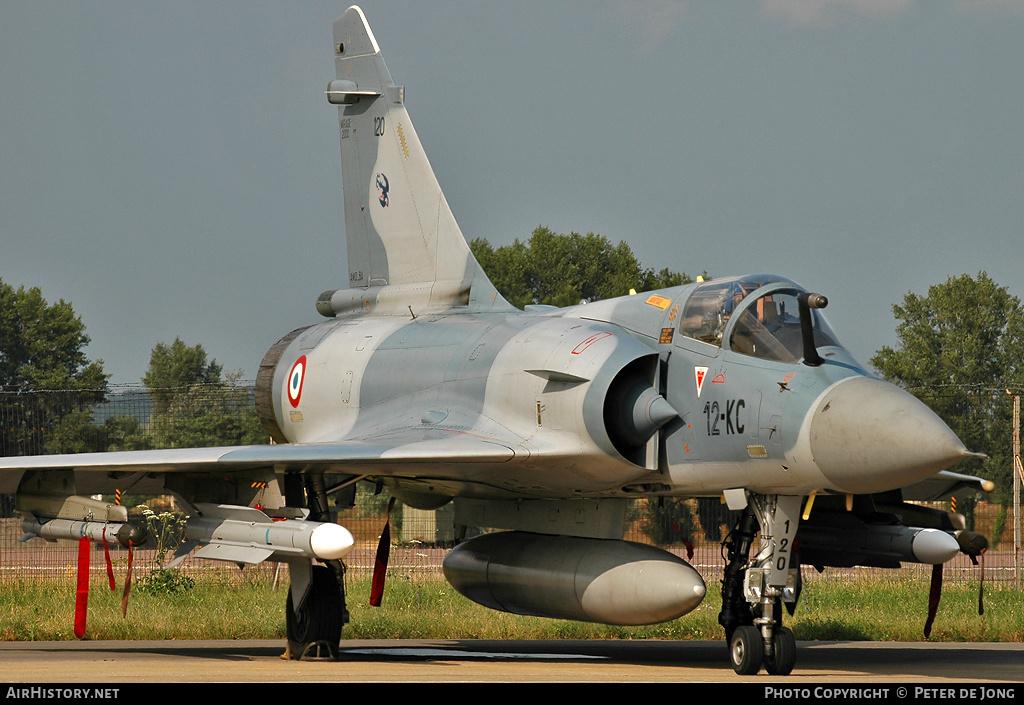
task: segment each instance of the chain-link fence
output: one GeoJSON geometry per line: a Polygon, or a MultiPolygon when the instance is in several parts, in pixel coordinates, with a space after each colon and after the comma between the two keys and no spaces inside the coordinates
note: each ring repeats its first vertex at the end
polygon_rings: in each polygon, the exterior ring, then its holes
{"type": "MultiPolygon", "coordinates": [[[[143,387],[119,387],[104,394],[93,392],[0,393],[0,454],[19,455],[268,442],[253,410],[251,384],[195,386],[186,390],[158,390],[162,397],[143,387]]],[[[717,499],[637,499],[628,503],[626,539],[659,546],[686,558],[710,582],[719,582],[724,564],[722,543],[735,519],[717,499]]],[[[454,513],[450,505],[434,512],[400,507],[390,516],[392,544],[388,570],[407,573],[440,572],[443,557],[455,540],[454,513]]],[[[74,573],[78,547],[72,542],[51,543],[38,538],[22,542],[22,520],[15,510],[12,494],[0,496],[0,581],[28,576],[66,576],[74,573]]],[[[345,561],[353,578],[372,574],[379,539],[387,518],[387,496],[360,484],[354,507],[338,512],[338,521],[353,534],[357,546],[345,561]]],[[[985,580],[1014,580],[1013,529],[1000,506],[971,502],[973,528],[994,542],[985,555],[985,580]]],[[[946,565],[945,580],[977,580],[979,569],[963,554],[946,565]]],[[[123,495],[120,502],[130,508],[144,502],[156,512],[175,511],[171,498],[123,495]]],[[[891,575],[891,571],[867,568],[826,568],[824,575],[849,577],[891,575]]],[[[180,569],[197,576],[214,569],[223,572],[223,563],[187,558],[180,569]]],[[[135,551],[132,559],[140,572],[158,566],[154,550],[145,548],[135,551]]],[[[280,576],[274,563],[246,568],[245,578],[280,576]]],[[[932,567],[905,563],[900,575],[929,575],[932,567]]],[[[117,545],[108,546],[115,566],[127,563],[127,550],[117,545]]],[[[103,545],[95,545],[92,558],[98,570],[105,564],[103,545]]],[[[813,579],[818,573],[806,567],[804,579],[813,579]]],[[[946,503],[933,505],[948,510],[946,503]]]]}
{"type": "MultiPolygon", "coordinates": [[[[391,548],[388,571],[408,574],[441,573],[441,563],[452,542],[451,509],[425,512],[406,507],[392,514],[391,548]]],[[[64,577],[75,574],[78,547],[72,542],[63,541],[51,543],[38,538],[21,543],[21,518],[0,518],[0,582],[32,576],[64,577]]],[[[660,546],[686,559],[710,582],[719,582],[725,563],[721,542],[708,539],[701,531],[689,538],[679,535],[676,541],[656,542],[641,525],[642,519],[630,523],[625,539],[660,546]]],[[[339,513],[339,522],[351,531],[356,540],[356,547],[344,561],[352,578],[367,577],[372,573],[380,535],[387,519],[383,514],[360,515],[359,510],[353,509],[339,513]]],[[[1013,550],[1001,544],[985,553],[985,580],[1014,581],[1013,550]]],[[[945,581],[965,582],[979,579],[979,568],[962,554],[945,565],[945,581]]],[[[875,578],[885,575],[894,576],[893,572],[877,568],[826,568],[822,575],[850,579],[866,576],[875,578]]],[[[198,576],[213,570],[223,573],[224,563],[188,558],[179,566],[184,572],[198,576]]],[[[158,566],[154,549],[135,550],[133,559],[137,571],[146,571],[158,566]]],[[[268,562],[259,566],[245,568],[245,577],[251,580],[255,574],[274,578],[277,565],[268,562]]],[[[906,563],[899,572],[900,576],[928,577],[931,566],[906,563]]],[[[126,565],[127,549],[112,543],[109,548],[115,565],[126,565]]],[[[103,545],[93,546],[93,566],[101,570],[105,562],[103,545]]],[[[815,579],[819,573],[805,566],[804,579],[815,579]]]]}

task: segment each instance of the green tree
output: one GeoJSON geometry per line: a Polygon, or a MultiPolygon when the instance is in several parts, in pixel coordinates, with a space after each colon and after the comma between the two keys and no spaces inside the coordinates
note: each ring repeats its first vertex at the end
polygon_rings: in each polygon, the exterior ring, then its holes
{"type": "Polygon", "coordinates": [[[574,305],[583,300],[593,301],[625,295],[632,289],[644,291],[678,285],[692,281],[687,275],[663,269],[659,272],[643,267],[624,241],[614,246],[606,237],[595,234],[557,234],[542,226],[534,230],[527,244],[517,240],[511,245],[494,248],[486,239],[474,239],[470,244],[473,253],[498,290],[510,303],[521,308],[528,304],[574,305]]]}
{"type": "Polygon", "coordinates": [[[1024,390],[1024,310],[1019,299],[997,284],[983,271],[976,278],[965,274],[930,287],[926,297],[909,292],[901,303],[893,306],[899,341],[897,348],[883,347],[872,360],[872,364],[887,379],[900,385],[926,402],[957,434],[970,450],[988,454],[988,459],[967,459],[954,468],[959,472],[976,473],[992,480],[997,484],[998,499],[1005,503],[1012,478],[1010,465],[1012,410],[1006,389],[1024,390]]]}
{"type": "Polygon", "coordinates": [[[0,455],[38,454],[47,451],[46,441],[55,428],[63,428],[66,434],[88,422],[87,407],[104,399],[108,376],[103,372],[102,361],[91,362],[83,352],[89,341],[82,321],[68,302],[47,303],[39,288],[14,288],[0,280],[0,419],[0,455]]]}
{"type": "Polygon", "coordinates": [[[154,406],[151,422],[154,446],[164,448],[206,447],[266,443],[268,439],[255,411],[250,388],[240,383],[240,373],[222,374],[222,367],[208,358],[203,345],[187,346],[179,337],[170,346],[159,342],[152,350],[150,364],[143,379],[153,398],[154,406]]]}
{"type": "MultiPolygon", "coordinates": [[[[90,361],[83,352],[89,341],[83,322],[75,313],[71,305],[63,300],[50,304],[43,298],[40,288],[14,287],[0,280],[0,455],[10,456],[36,454],[49,451],[48,441],[56,429],[69,436],[79,432],[89,423],[88,407],[104,398],[108,377],[103,371],[102,361],[90,361]]],[[[0,498],[0,516],[9,516],[13,506],[10,495],[0,498]]]]}
{"type": "Polygon", "coordinates": [[[177,336],[171,345],[160,342],[152,349],[150,362],[142,381],[151,392],[158,412],[165,413],[173,398],[182,390],[198,385],[216,385],[221,383],[222,367],[213,360],[207,361],[207,354],[202,345],[188,346],[177,336]]]}
{"type": "Polygon", "coordinates": [[[108,418],[101,424],[95,423],[92,409],[74,409],[51,429],[45,443],[45,452],[50,453],[75,453],[149,449],[153,447],[152,437],[146,434],[138,418],[127,415],[119,415],[108,418]]]}
{"type": "Polygon", "coordinates": [[[257,415],[251,395],[251,388],[239,384],[237,375],[229,375],[223,383],[196,385],[180,390],[174,397],[163,417],[157,420],[158,442],[161,447],[173,447],[180,448],[259,444],[268,443],[269,439],[257,415]]]}
{"type": "Polygon", "coordinates": [[[94,392],[97,399],[101,399],[106,389],[108,377],[102,370],[102,361],[90,362],[83,350],[91,340],[85,333],[85,326],[70,304],[62,300],[50,305],[45,301],[39,288],[14,288],[0,280],[0,384],[4,391],[77,390],[94,392]]]}

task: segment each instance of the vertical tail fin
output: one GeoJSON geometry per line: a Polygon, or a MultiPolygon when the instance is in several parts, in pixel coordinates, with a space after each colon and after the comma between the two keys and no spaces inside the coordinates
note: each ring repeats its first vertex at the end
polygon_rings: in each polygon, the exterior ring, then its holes
{"type": "Polygon", "coordinates": [[[345,220],[349,266],[349,287],[396,288],[430,306],[470,305],[476,308],[507,307],[474,258],[442,192],[404,106],[404,87],[395,86],[362,10],[353,5],[333,25],[337,79],[330,82],[327,93],[330,103],[339,105],[345,220]]]}

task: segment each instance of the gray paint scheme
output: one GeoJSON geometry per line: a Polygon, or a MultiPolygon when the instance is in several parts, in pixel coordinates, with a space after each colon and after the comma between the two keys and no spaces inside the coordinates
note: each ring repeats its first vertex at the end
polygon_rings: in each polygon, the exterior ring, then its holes
{"type": "MultiPolygon", "coordinates": [[[[348,91],[339,107],[350,281],[367,285],[328,293],[339,305],[320,309],[335,317],[299,332],[282,350],[264,385],[268,409],[288,443],[270,446],[55,456],[2,461],[0,489],[14,491],[22,468],[71,467],[83,472],[197,473],[219,468],[245,471],[272,466],[278,473],[317,471],[374,476],[411,491],[490,498],[622,497],[648,485],[667,495],[717,494],[738,486],[765,493],[881,491],[925,480],[964,452],[938,419],[911,397],[891,387],[879,415],[913,413],[918,422],[912,439],[889,437],[883,420],[861,435],[855,411],[841,423],[815,429],[816,446],[872,444],[886,451],[874,459],[886,466],[870,480],[871,468],[823,474],[815,461],[805,423],[838,381],[867,374],[840,348],[825,350],[826,363],[818,368],[762,360],[686,338],[678,332],[677,313],[697,284],[562,309],[515,310],[500,297],[475,261],[437,183],[405,109],[403,92],[396,89],[362,12],[352,7],[334,25],[336,73],[348,91]],[[605,415],[604,403],[631,364],[643,365],[650,385],[679,413],[630,457],[622,453],[605,415]],[[724,407],[742,400],[742,416],[731,419],[746,432],[722,437],[704,433],[709,402],[724,407]],[[946,453],[908,471],[886,461],[894,447],[910,457],[918,446],[935,445],[932,435],[941,438],[946,453]],[[306,356],[299,403],[290,405],[287,375],[299,357],[306,356]],[[693,369],[708,367],[703,391],[697,395],[693,369]],[[387,194],[378,189],[377,174],[387,177],[387,194]],[[751,456],[750,445],[764,445],[764,455],[751,456]],[[666,329],[674,330],[672,342],[658,342],[666,329]],[[789,374],[793,379],[782,393],[778,384],[789,374]]],[[[760,292],[796,285],[778,277],[760,292]]],[[[89,483],[112,489],[121,481],[89,483]]]]}
{"type": "MultiPolygon", "coordinates": [[[[728,496],[732,508],[755,507],[766,545],[757,560],[770,561],[764,595],[788,595],[789,554],[803,497],[813,494],[881,493],[926,482],[930,494],[973,479],[938,474],[967,451],[936,415],[909,394],[871,376],[830,336],[818,311],[823,364],[804,364],[792,342],[798,285],[770,274],[735,279],[744,296],[722,296],[715,320],[720,342],[693,332],[713,318],[689,321],[687,302],[718,302],[711,294],[734,280],[692,284],[561,309],[514,309],[498,293],[473,257],[427,161],[404,104],[404,90],[394,85],[362,11],[352,7],[333,25],[337,77],[326,90],[329,102],[338,105],[350,287],[322,293],[316,308],[330,320],[291,332],[267,353],[257,380],[257,408],[278,444],[0,459],[0,492],[43,486],[54,496],[125,490],[171,490],[192,508],[217,505],[224,521],[243,520],[258,500],[266,513],[304,520],[282,490],[287,474],[379,481],[409,505],[434,508],[454,498],[461,521],[514,530],[509,536],[460,548],[457,571],[470,593],[482,585],[532,613],[634,621],[685,613],[704,597],[702,580],[664,555],[659,567],[678,577],[683,590],[658,593],[674,604],[651,614],[616,612],[616,592],[636,590],[650,554],[622,542],[622,500],[631,496],[728,496]],[[580,562],[607,544],[609,557],[544,577],[530,569],[537,534],[558,534],[580,562]],[[525,592],[546,592],[558,583],[571,596],[538,605],[525,592]],[[225,475],[268,483],[264,490],[218,480],[225,475]],[[591,587],[603,597],[582,609],[574,601],[591,587]],[[501,576],[483,579],[488,566],[501,566],[501,576]],[[60,478],[60,487],[43,479],[49,472],[60,478]]],[[[293,601],[297,610],[311,581],[308,562],[293,563],[293,601]]],[[[773,621],[762,624],[769,650],[773,621]]],[[[254,547],[244,555],[270,555],[272,550],[254,547]]],[[[209,542],[215,527],[196,536],[209,542]]],[[[557,550],[543,560],[559,565],[557,550]]],[[[773,602],[759,605],[770,617],[773,602]]]]}

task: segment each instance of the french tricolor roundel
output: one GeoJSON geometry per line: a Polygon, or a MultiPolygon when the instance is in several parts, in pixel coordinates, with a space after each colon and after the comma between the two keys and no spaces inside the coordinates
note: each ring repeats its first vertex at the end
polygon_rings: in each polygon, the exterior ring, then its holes
{"type": "Polygon", "coordinates": [[[306,356],[301,356],[294,364],[290,371],[287,383],[287,393],[290,404],[294,409],[298,406],[301,396],[304,377],[306,366],[306,356]]]}

